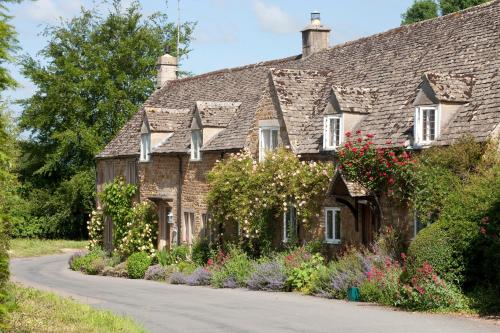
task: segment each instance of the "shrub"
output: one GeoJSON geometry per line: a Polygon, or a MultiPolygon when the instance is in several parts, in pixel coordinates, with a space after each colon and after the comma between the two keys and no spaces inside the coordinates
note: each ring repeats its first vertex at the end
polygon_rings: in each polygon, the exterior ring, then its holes
{"type": "Polygon", "coordinates": [[[284,290],[286,283],[287,278],[284,265],[276,260],[271,260],[273,261],[256,264],[252,273],[247,282],[248,289],[255,290],[278,291],[284,290]]]}
{"type": "Polygon", "coordinates": [[[74,253],[69,257],[68,263],[69,267],[73,270],[79,270],[79,268],[77,269],[75,269],[75,260],[77,260],[84,256],[85,256],[85,252],[81,251],[79,251],[74,253]]]}
{"type": "Polygon", "coordinates": [[[252,263],[244,252],[240,249],[236,247],[231,247],[228,256],[224,261],[223,265],[213,270],[212,275],[212,285],[219,288],[226,287],[233,285],[239,287],[245,287],[248,278],[252,272],[252,263]]]}
{"type": "Polygon", "coordinates": [[[324,258],[319,254],[315,254],[310,257],[310,259],[303,262],[297,267],[294,267],[288,270],[287,274],[288,276],[286,282],[287,285],[290,289],[302,291],[307,293],[310,292],[311,286],[311,282],[315,273],[322,267],[324,262],[324,258]]]}
{"type": "Polygon", "coordinates": [[[173,284],[186,284],[186,275],[180,272],[174,272],[170,277],[170,283],[173,284]]]}
{"type": "Polygon", "coordinates": [[[75,255],[73,259],[70,258],[70,262],[69,263],[72,270],[84,272],[84,273],[93,275],[98,274],[103,270],[106,265],[105,259],[106,255],[104,251],[98,248],[82,256],[80,255],[75,255]]]}
{"type": "Polygon", "coordinates": [[[167,271],[165,267],[159,264],[155,264],[157,265],[149,266],[144,275],[144,279],[149,280],[161,281],[165,281],[167,276],[167,271]]]}
{"type": "Polygon", "coordinates": [[[87,223],[87,227],[89,236],[89,240],[88,249],[92,250],[96,248],[102,248],[104,245],[104,219],[103,214],[101,210],[93,210],[90,216],[90,220],[87,223]]]}
{"type": "Polygon", "coordinates": [[[192,258],[193,262],[200,266],[207,264],[207,262],[211,255],[210,245],[207,239],[201,239],[194,243],[192,247],[192,258]]]}
{"type": "Polygon", "coordinates": [[[409,284],[402,285],[401,306],[413,310],[438,310],[442,309],[451,310],[459,310],[465,308],[464,298],[456,287],[450,284],[447,284],[436,275],[431,265],[425,262],[421,267],[417,269],[415,273],[412,277],[409,284]]]}
{"type": "Polygon", "coordinates": [[[386,256],[383,266],[372,265],[370,269],[367,273],[367,278],[360,286],[360,296],[362,300],[380,303],[380,304],[392,306],[399,306],[402,304],[400,279],[403,269],[399,263],[386,256]]]}
{"type": "Polygon", "coordinates": [[[136,279],[140,279],[144,277],[146,271],[151,263],[151,259],[146,252],[138,252],[133,254],[127,259],[127,263],[126,265],[129,278],[136,279]]]}
{"type": "Polygon", "coordinates": [[[366,274],[372,267],[371,259],[368,255],[353,249],[348,249],[348,251],[336,261],[331,262],[328,266],[320,267],[316,273],[312,275],[310,292],[319,296],[342,299],[347,297],[347,290],[351,287],[359,287],[366,279],[366,274]]]}
{"type": "Polygon", "coordinates": [[[203,286],[210,285],[212,273],[207,269],[203,267],[198,267],[193,273],[186,277],[185,281],[187,285],[194,286],[203,286]]]}
{"type": "Polygon", "coordinates": [[[181,261],[176,265],[179,271],[185,274],[190,274],[195,271],[197,267],[194,263],[187,261],[181,261]]]}
{"type": "Polygon", "coordinates": [[[179,246],[175,246],[171,249],[167,249],[165,248],[160,251],[156,253],[156,258],[159,264],[166,266],[177,264],[181,262],[189,260],[189,247],[186,245],[181,245],[179,246]]]}
{"type": "Polygon", "coordinates": [[[450,283],[460,284],[463,280],[463,273],[465,268],[463,264],[453,256],[453,248],[449,239],[446,231],[441,228],[439,224],[433,224],[421,230],[416,239],[410,245],[408,252],[410,258],[408,266],[409,274],[412,275],[416,273],[416,270],[426,262],[432,265],[436,273],[450,283]]]}

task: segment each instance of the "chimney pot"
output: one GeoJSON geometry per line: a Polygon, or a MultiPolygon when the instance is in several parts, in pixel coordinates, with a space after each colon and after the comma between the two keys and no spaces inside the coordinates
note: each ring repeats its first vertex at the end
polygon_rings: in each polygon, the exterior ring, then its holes
{"type": "MultiPolygon", "coordinates": [[[[157,76],[156,87],[159,89],[169,81],[176,80],[177,78],[178,65],[177,58],[171,55],[167,53],[158,58],[156,65],[157,71],[157,76]]],[[[166,47],[166,51],[168,51],[168,47],[166,47]]]]}

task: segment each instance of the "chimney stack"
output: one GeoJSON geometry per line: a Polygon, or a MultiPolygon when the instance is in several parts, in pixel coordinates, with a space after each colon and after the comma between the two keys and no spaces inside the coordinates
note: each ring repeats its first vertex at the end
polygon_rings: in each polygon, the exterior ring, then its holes
{"type": "Polygon", "coordinates": [[[320,13],[316,11],[311,13],[311,20],[310,24],[305,27],[302,31],[302,57],[304,58],[318,51],[329,48],[329,36],[331,29],[325,26],[321,25],[320,13]]]}
{"type": "Polygon", "coordinates": [[[169,81],[176,80],[177,76],[178,67],[177,58],[169,54],[169,50],[168,46],[165,50],[165,54],[158,58],[156,65],[157,71],[157,78],[156,87],[159,89],[169,81]]]}

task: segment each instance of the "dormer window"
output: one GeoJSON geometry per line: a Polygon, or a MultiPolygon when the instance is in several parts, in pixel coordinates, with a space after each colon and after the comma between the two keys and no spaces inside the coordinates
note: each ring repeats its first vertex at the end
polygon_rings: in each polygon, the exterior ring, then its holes
{"type": "Polygon", "coordinates": [[[440,128],[440,121],[439,106],[421,106],[416,108],[415,115],[414,136],[416,145],[427,145],[431,143],[439,136],[440,128]]]}
{"type": "Polygon", "coordinates": [[[149,161],[150,157],[151,149],[151,136],[150,132],[146,132],[148,133],[142,133],[141,136],[140,158],[140,161],[149,161]]]}
{"type": "Polygon", "coordinates": [[[202,134],[200,130],[193,130],[191,134],[191,160],[196,161],[202,160],[201,159],[201,154],[202,138],[202,134]]]}
{"type": "Polygon", "coordinates": [[[343,140],[341,133],[343,133],[343,119],[341,115],[329,115],[324,118],[324,129],[323,144],[324,150],[335,150],[339,147],[343,140]]]}
{"type": "Polygon", "coordinates": [[[274,127],[268,126],[270,127],[260,127],[259,140],[259,161],[263,161],[267,152],[275,150],[278,146],[279,134],[279,127],[274,127]]]}

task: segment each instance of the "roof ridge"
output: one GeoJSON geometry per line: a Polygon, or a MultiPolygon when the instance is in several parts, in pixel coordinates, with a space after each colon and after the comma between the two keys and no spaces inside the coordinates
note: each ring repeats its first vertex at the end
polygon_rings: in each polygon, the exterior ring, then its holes
{"type": "MultiPolygon", "coordinates": [[[[322,53],[325,53],[332,50],[344,47],[348,45],[354,44],[370,39],[392,33],[393,33],[399,30],[408,30],[414,27],[423,25],[427,24],[441,20],[454,19],[458,16],[461,16],[469,12],[475,11],[495,4],[500,2],[500,0],[494,0],[487,2],[471,7],[455,12],[445,15],[417,22],[414,23],[393,28],[377,33],[367,36],[362,37],[335,45],[319,51],[311,55],[312,56],[322,53]]],[[[307,59],[306,57],[301,59],[307,59]]]]}

